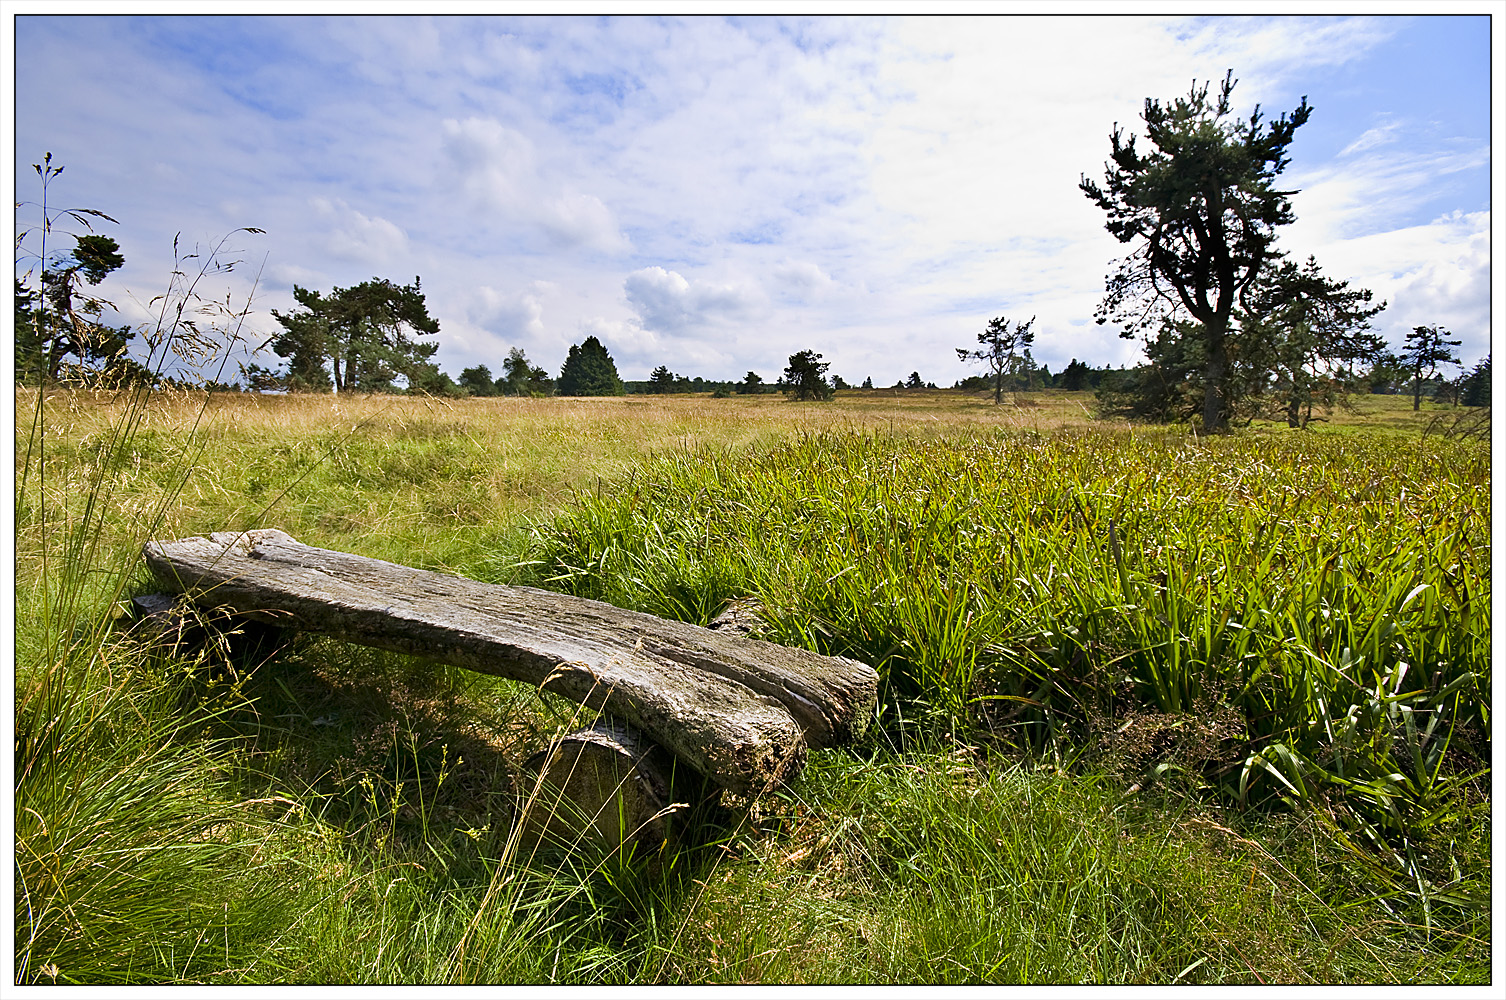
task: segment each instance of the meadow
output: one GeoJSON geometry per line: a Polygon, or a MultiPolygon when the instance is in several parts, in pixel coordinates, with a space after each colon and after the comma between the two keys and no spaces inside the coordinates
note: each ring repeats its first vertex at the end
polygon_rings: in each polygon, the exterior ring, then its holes
{"type": "Polygon", "coordinates": [[[1484,983],[1490,981],[1490,458],[1488,442],[1423,434],[1444,409],[1378,396],[1303,433],[1263,425],[1220,437],[1092,420],[1092,395],[1038,391],[1001,405],[952,391],[850,391],[829,403],[792,403],[777,396],[484,399],[50,391],[17,390],[16,946],[18,983],[1484,983]],[[128,598],[152,590],[139,561],[142,541],[264,526],[282,528],[303,542],[495,582],[543,586],[702,624],[735,600],[755,608],[763,637],[863,659],[881,672],[879,718],[859,745],[817,752],[797,782],[757,803],[702,804],[679,820],[676,841],[650,864],[604,857],[522,857],[510,835],[519,763],[582,719],[576,707],[510,682],[312,637],[215,636],[201,649],[148,647],[129,632],[128,598]]]}

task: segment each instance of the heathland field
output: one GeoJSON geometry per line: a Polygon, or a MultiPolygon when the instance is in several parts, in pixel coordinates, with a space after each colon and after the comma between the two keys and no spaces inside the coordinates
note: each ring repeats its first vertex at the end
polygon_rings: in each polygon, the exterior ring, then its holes
{"type": "Polygon", "coordinates": [[[1490,455],[1487,441],[1437,433],[1452,411],[1379,396],[1306,431],[1257,426],[1219,437],[1093,420],[1091,394],[1027,393],[1004,405],[950,391],[853,391],[822,404],[770,396],[488,399],[46,392],[17,391],[16,980],[21,983],[1484,983],[1490,981],[1490,455]],[[702,624],[735,600],[751,599],[764,638],[858,658],[881,673],[879,719],[858,746],[815,752],[799,780],[765,800],[692,809],[658,859],[522,858],[509,838],[518,765],[580,717],[576,707],[521,685],[312,637],[275,651],[227,639],[179,656],[144,647],[125,632],[127,599],[150,589],[138,556],[142,541],[264,526],[282,528],[303,542],[500,583],[528,583],[702,624]]]}

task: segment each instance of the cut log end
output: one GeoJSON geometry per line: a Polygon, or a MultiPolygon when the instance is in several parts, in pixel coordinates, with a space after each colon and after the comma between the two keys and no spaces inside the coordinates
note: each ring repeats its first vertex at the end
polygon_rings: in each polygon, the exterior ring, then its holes
{"type": "Polygon", "coordinates": [[[519,810],[520,845],[526,854],[544,846],[574,851],[586,843],[608,854],[628,845],[634,852],[657,851],[670,839],[674,764],[669,754],[634,729],[617,720],[603,719],[587,729],[564,736],[525,763],[519,810]]]}

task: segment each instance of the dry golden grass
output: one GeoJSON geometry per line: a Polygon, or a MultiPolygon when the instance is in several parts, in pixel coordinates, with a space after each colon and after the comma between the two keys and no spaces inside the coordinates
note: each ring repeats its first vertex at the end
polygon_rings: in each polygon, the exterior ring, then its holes
{"type": "MultiPolygon", "coordinates": [[[[1001,428],[1044,431],[1086,424],[1090,395],[1035,393],[1013,406],[948,391],[849,390],[830,403],[797,403],[778,396],[635,396],[608,398],[473,398],[454,400],[398,396],[273,395],[171,391],[154,393],[144,405],[124,394],[55,390],[46,393],[41,417],[48,462],[45,488],[51,517],[78,516],[83,497],[102,501],[106,536],[150,527],[158,537],[274,524],[309,540],[393,558],[402,553],[439,566],[453,566],[458,534],[474,540],[554,509],[572,492],[623,476],[651,454],[695,448],[734,449],[833,430],[926,437],[957,431],[1001,428]],[[107,470],[97,463],[134,405],[137,424],[107,470]],[[154,525],[153,500],[176,487],[179,493],[154,525]]],[[[30,475],[17,537],[23,565],[35,561],[43,545],[33,516],[42,483],[30,475]]],[[[23,474],[38,398],[34,389],[17,391],[17,476],[23,474]]]]}
{"type": "MultiPolygon", "coordinates": [[[[557,510],[573,493],[624,477],[651,455],[699,448],[737,450],[835,430],[921,439],[998,430],[1045,433],[1129,426],[1092,419],[1093,394],[1049,391],[1015,395],[996,407],[989,396],[953,390],[844,390],[828,403],[797,403],[775,394],[714,399],[706,395],[634,396],[607,398],[471,398],[455,400],[399,396],[274,395],[162,391],[143,401],[123,394],[54,390],[46,393],[41,416],[48,462],[45,480],[28,473],[16,523],[21,578],[30,577],[46,546],[36,512],[44,489],[52,528],[78,522],[85,500],[93,501],[103,540],[130,547],[145,531],[159,538],[262,526],[280,526],[306,541],[439,568],[476,570],[478,562],[505,563],[506,553],[487,551],[516,546],[521,524],[557,510]],[[111,444],[131,413],[137,423],[122,443],[111,444]],[[99,467],[99,454],[113,454],[108,468],[99,467]]],[[[1418,434],[1431,414],[1413,415],[1402,397],[1362,397],[1357,410],[1314,428],[1319,434],[1389,426],[1418,434]]],[[[24,473],[39,394],[24,389],[17,392],[17,477],[24,473]]],[[[1291,433],[1283,427],[1260,427],[1255,433],[1291,433]]]]}

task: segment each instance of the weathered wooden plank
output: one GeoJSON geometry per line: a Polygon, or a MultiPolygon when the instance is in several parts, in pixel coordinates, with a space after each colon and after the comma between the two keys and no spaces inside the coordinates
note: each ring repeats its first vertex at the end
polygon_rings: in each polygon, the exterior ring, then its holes
{"type": "Polygon", "coordinates": [[[189,593],[200,606],[230,608],[249,617],[528,682],[624,718],[708,778],[736,792],[755,792],[785,779],[801,767],[805,747],[839,744],[863,731],[876,704],[876,673],[867,665],[624,610],[602,603],[530,588],[496,585],[304,545],[276,528],[147,543],[143,556],[164,588],[189,593]]]}

